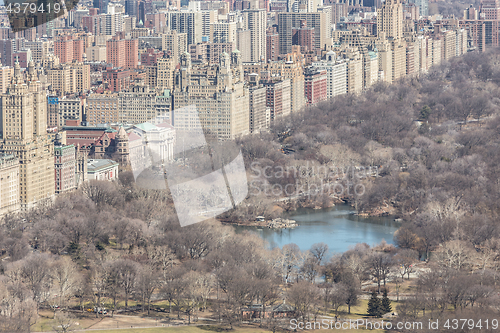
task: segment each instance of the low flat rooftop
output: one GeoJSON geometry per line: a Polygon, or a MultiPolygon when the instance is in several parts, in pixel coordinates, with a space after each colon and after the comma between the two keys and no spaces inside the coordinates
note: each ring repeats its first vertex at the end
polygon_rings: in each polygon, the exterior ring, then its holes
{"type": "Polygon", "coordinates": [[[93,173],[91,172],[95,172],[108,169],[119,165],[119,163],[115,161],[108,159],[89,159],[87,162],[87,171],[93,173]]]}

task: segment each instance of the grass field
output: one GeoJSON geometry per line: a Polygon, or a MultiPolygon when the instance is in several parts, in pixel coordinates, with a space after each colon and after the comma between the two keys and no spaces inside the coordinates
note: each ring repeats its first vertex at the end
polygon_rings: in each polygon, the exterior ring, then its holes
{"type": "MultiPolygon", "coordinates": [[[[242,328],[235,327],[232,331],[222,330],[209,329],[191,326],[189,327],[185,326],[183,327],[155,328],[128,329],[108,330],[99,330],[100,333],[162,333],[166,332],[175,333],[199,333],[220,332],[243,333],[268,333],[272,331],[256,328],[252,328],[248,327],[242,328]]],[[[364,333],[368,330],[357,329],[348,330],[349,333],[364,333]]],[[[370,332],[374,332],[379,333],[384,331],[381,330],[370,330],[370,332]]],[[[312,332],[325,332],[325,330],[313,330],[312,332]]]]}
{"type": "Polygon", "coordinates": [[[244,327],[243,328],[235,327],[231,332],[226,329],[215,326],[184,326],[182,327],[169,327],[167,328],[163,327],[151,328],[129,329],[107,330],[101,330],[98,332],[105,333],[139,333],[143,332],[148,333],[161,333],[165,332],[178,333],[199,333],[222,332],[245,333],[267,333],[271,331],[263,329],[244,327]]]}
{"type": "MultiPolygon", "coordinates": [[[[72,315],[76,324],[73,329],[84,331],[112,332],[131,333],[141,332],[150,333],[164,332],[195,333],[227,332],[244,333],[267,333],[271,331],[254,326],[234,327],[234,330],[230,331],[226,328],[220,327],[216,325],[203,325],[203,322],[197,322],[198,326],[173,326],[170,324],[179,324],[183,322],[176,319],[176,314],[171,314],[171,321],[167,319],[163,313],[161,317],[156,313],[152,312],[149,318],[139,314],[131,315],[115,314],[115,317],[107,316],[103,318],[95,318],[95,315],[90,313],[79,314],[73,313],[72,315]]],[[[368,299],[360,299],[358,305],[351,307],[351,314],[347,314],[347,306],[340,307],[341,312],[340,317],[344,319],[350,319],[355,320],[368,318],[367,309],[368,299]]],[[[36,324],[32,328],[32,332],[47,332],[54,331],[55,321],[53,318],[54,312],[47,310],[42,310],[36,324]]],[[[350,333],[366,332],[366,330],[353,330],[349,329],[350,333]]],[[[393,301],[392,306],[394,310],[397,304],[393,301]]],[[[163,307],[167,307],[167,304],[157,304],[163,307]]],[[[334,316],[334,313],[328,313],[328,316],[334,316]]],[[[377,332],[377,330],[372,330],[372,332],[377,332]]],[[[319,330],[323,332],[326,330],[319,330]]]]}

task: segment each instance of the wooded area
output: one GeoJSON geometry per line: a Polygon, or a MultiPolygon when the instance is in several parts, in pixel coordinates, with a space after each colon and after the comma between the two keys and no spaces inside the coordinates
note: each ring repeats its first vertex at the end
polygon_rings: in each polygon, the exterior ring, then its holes
{"type": "MultiPolygon", "coordinates": [[[[230,327],[243,321],[244,308],[261,304],[261,313],[285,301],[295,307],[292,316],[303,319],[327,314],[340,318],[346,314],[338,309],[356,305],[360,296],[373,291],[380,293],[390,284],[390,294],[400,299],[396,308],[401,318],[453,318],[456,310],[465,318],[490,318],[497,313],[500,258],[500,228],[498,222],[500,198],[500,88],[500,52],[496,50],[485,54],[472,53],[435,68],[426,76],[406,79],[392,85],[378,84],[360,96],[347,95],[277,121],[271,132],[245,137],[240,142],[251,180],[253,170],[248,166],[255,161],[261,170],[266,166],[296,169],[302,165],[367,166],[378,167],[378,177],[351,179],[367,188],[363,195],[344,197],[362,213],[371,213],[381,206],[391,206],[404,223],[395,236],[396,246],[381,244],[372,248],[365,243],[327,260],[327,245],[318,243],[305,253],[293,244],[272,251],[254,234],[235,234],[234,229],[215,220],[180,228],[169,192],[138,188],[130,172],[122,172],[118,183],[91,181],[80,190],[58,199],[54,205],[42,207],[25,214],[5,216],[0,227],[0,332],[28,332],[35,321],[40,308],[57,308],[81,311],[106,305],[109,312],[128,307],[131,300],[140,304],[145,313],[158,310],[154,302],[160,299],[169,302],[168,317],[185,316],[189,322],[205,311],[230,327]],[[423,259],[428,261],[418,277],[414,277],[415,287],[400,297],[399,288],[423,259]],[[366,289],[369,280],[376,285],[366,289]]],[[[276,216],[276,198],[262,194],[250,196],[238,209],[225,214],[224,219],[245,220],[259,215],[276,216]]],[[[280,177],[266,177],[258,186],[297,184],[293,173],[280,177]]],[[[312,172],[298,176],[300,182],[333,181],[312,172]]],[[[265,317],[258,323],[271,328],[284,325],[275,317],[265,317]]],[[[325,196],[297,200],[296,206],[313,199],[320,206],[329,199],[325,196]]]]}

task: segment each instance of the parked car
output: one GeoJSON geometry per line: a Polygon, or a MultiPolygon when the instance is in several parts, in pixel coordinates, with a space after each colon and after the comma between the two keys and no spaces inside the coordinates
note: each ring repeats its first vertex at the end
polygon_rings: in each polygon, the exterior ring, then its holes
{"type": "Polygon", "coordinates": [[[94,312],[97,312],[99,314],[103,314],[103,315],[107,314],[107,310],[105,308],[95,307],[94,310],[94,312]]]}

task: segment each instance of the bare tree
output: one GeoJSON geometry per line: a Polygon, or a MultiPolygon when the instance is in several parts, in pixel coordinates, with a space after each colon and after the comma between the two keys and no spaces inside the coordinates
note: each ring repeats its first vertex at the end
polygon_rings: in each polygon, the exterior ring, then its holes
{"type": "Polygon", "coordinates": [[[60,307],[65,306],[66,301],[74,295],[77,287],[80,282],[81,276],[76,266],[69,257],[59,257],[51,267],[51,274],[52,278],[56,283],[59,299],[59,303],[60,307]]]}
{"type": "Polygon", "coordinates": [[[77,328],[75,326],[76,322],[70,314],[64,312],[60,312],[55,318],[55,322],[53,326],[53,329],[57,332],[59,332],[64,333],[73,331],[77,328]]]}
{"type": "Polygon", "coordinates": [[[50,274],[50,268],[52,264],[52,258],[46,254],[33,253],[24,259],[10,265],[7,272],[7,276],[14,282],[23,282],[32,293],[33,299],[37,305],[37,312],[41,303],[43,303],[49,296],[49,291],[52,285],[52,278],[50,274]]]}
{"type": "Polygon", "coordinates": [[[458,240],[453,240],[446,243],[436,251],[436,258],[439,263],[445,267],[452,268],[457,270],[461,270],[466,268],[470,266],[473,262],[476,257],[476,252],[467,242],[458,240]]]}
{"type": "Polygon", "coordinates": [[[418,260],[418,255],[417,251],[409,249],[402,249],[397,252],[394,258],[394,262],[398,267],[401,278],[403,281],[404,276],[407,275],[407,279],[409,279],[411,273],[414,272],[414,265],[418,260]]]}
{"type": "Polygon", "coordinates": [[[137,280],[137,288],[141,296],[142,300],[142,308],[144,312],[145,306],[147,303],[147,311],[148,315],[150,314],[151,300],[152,296],[155,291],[160,285],[160,277],[159,272],[149,265],[145,264],[140,267],[138,271],[137,280]]]}
{"type": "Polygon", "coordinates": [[[132,260],[124,259],[119,259],[116,264],[118,268],[118,276],[119,282],[125,294],[125,307],[128,307],[128,299],[130,295],[134,289],[136,281],[138,270],[138,264],[132,260]]]}
{"type": "Polygon", "coordinates": [[[289,289],[287,293],[287,297],[291,304],[295,305],[296,311],[296,315],[304,320],[309,316],[319,299],[319,290],[316,286],[311,284],[304,281],[299,281],[301,282],[296,283],[289,289]]]}
{"type": "Polygon", "coordinates": [[[321,265],[323,260],[325,256],[328,252],[328,245],[322,242],[320,243],[316,243],[311,246],[310,252],[315,259],[317,264],[321,265]]]}
{"type": "Polygon", "coordinates": [[[376,279],[378,288],[378,292],[379,294],[382,280],[385,288],[386,283],[386,279],[389,273],[391,267],[393,263],[391,255],[384,253],[378,252],[374,252],[366,258],[367,267],[371,275],[376,279]]]}

